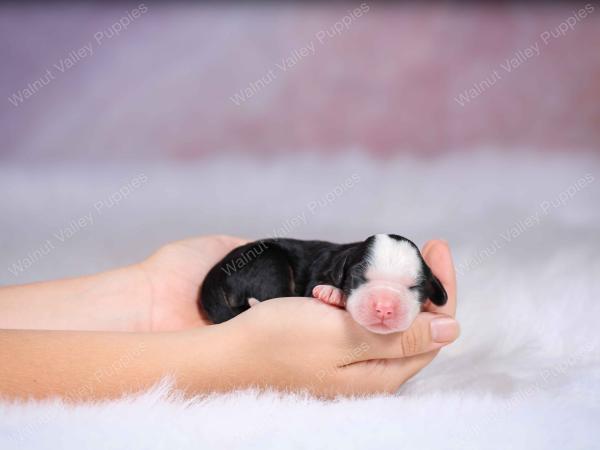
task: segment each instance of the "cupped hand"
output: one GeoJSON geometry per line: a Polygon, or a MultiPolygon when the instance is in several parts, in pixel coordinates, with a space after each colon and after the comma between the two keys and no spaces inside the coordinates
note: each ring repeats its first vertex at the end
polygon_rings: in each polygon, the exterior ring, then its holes
{"type": "MultiPolygon", "coordinates": [[[[444,286],[448,294],[448,302],[440,308],[429,302],[410,328],[404,332],[390,335],[372,334],[356,324],[346,311],[304,298],[274,299],[256,306],[225,324],[227,333],[236,337],[235,341],[244,343],[238,357],[246,360],[240,373],[240,385],[250,383],[286,389],[306,389],[318,395],[353,394],[396,391],[402,384],[432,361],[441,347],[455,340],[458,335],[458,325],[453,319],[456,309],[456,283],[454,267],[448,244],[439,240],[428,241],[422,250],[423,257],[444,286]]],[[[209,270],[232,249],[248,241],[241,238],[226,236],[206,236],[172,243],[165,246],[139,265],[149,286],[150,311],[148,329],[153,331],[180,330],[211,324],[198,312],[197,303],[199,287],[209,270]]]]}
{"type": "Polygon", "coordinates": [[[247,242],[247,240],[236,237],[221,235],[212,235],[173,242],[162,247],[147,259],[137,265],[143,274],[148,286],[148,293],[149,311],[144,328],[153,331],[170,331],[181,330],[210,324],[205,315],[199,313],[197,304],[200,286],[209,270],[228,253],[234,248],[247,242]]]}
{"type": "Polygon", "coordinates": [[[444,241],[427,242],[422,252],[425,259],[448,292],[448,303],[441,308],[427,303],[425,312],[418,315],[411,327],[404,332],[385,335],[371,333],[354,322],[346,311],[307,298],[282,298],[263,302],[224,324],[232,335],[238,335],[237,342],[243,342],[238,362],[243,386],[248,383],[287,390],[307,390],[315,394],[328,396],[395,392],[407,380],[427,365],[436,356],[439,349],[455,340],[459,333],[458,323],[453,319],[456,308],[456,285],[454,269],[449,249],[444,241]]]}

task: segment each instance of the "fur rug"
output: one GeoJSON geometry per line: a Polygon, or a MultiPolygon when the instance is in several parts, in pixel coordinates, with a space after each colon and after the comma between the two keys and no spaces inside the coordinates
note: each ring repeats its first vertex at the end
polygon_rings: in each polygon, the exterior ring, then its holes
{"type": "Polygon", "coordinates": [[[4,235],[12,238],[2,241],[0,283],[7,284],[92,272],[138,260],[162,243],[190,235],[219,232],[258,237],[280,235],[341,241],[360,239],[377,232],[397,232],[422,243],[429,237],[443,237],[451,243],[458,270],[461,340],[443,351],[433,363],[406,384],[397,395],[323,402],[301,395],[251,392],[183,399],[164,382],[148,392],[114,401],[66,406],[57,400],[18,403],[0,402],[0,448],[118,448],[299,448],[548,449],[600,449],[600,335],[598,331],[600,279],[600,158],[591,154],[545,154],[489,151],[423,160],[407,157],[377,163],[357,153],[329,159],[307,156],[258,162],[242,157],[182,165],[160,162],[102,166],[93,171],[76,166],[24,168],[12,163],[0,167],[4,235]],[[90,212],[92,219],[88,227],[69,228],[72,221],[90,212]],[[38,251],[47,239],[56,245],[47,253],[38,251]],[[55,234],[68,229],[68,237],[61,242],[55,234]]]}

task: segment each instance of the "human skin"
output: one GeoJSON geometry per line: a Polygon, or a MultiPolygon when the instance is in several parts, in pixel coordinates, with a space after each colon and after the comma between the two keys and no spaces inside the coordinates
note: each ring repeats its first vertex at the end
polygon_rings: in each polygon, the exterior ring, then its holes
{"type": "Polygon", "coordinates": [[[456,306],[456,281],[450,252],[446,243],[438,240],[429,241],[422,250],[423,256],[448,292],[448,303],[441,308],[429,303],[407,331],[388,335],[373,334],[356,324],[346,311],[305,298],[269,299],[224,324],[211,325],[204,315],[198,314],[196,303],[198,288],[209,269],[230,250],[243,243],[243,239],[224,236],[207,236],[168,244],[139,264],[85,277],[0,288],[0,395],[6,398],[39,398],[59,396],[72,401],[112,398],[148,388],[169,375],[177,387],[190,395],[251,387],[270,388],[288,391],[307,391],[318,396],[357,395],[396,391],[404,382],[428,364],[441,348],[458,338],[458,325],[453,318],[456,306]]]}

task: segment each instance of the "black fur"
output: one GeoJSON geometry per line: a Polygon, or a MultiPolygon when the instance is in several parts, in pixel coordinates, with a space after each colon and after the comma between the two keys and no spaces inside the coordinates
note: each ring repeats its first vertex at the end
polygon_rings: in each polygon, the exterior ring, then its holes
{"type": "Polygon", "coordinates": [[[394,239],[406,241],[416,249],[422,264],[422,272],[423,276],[418,285],[413,288],[419,290],[421,301],[428,299],[437,306],[442,306],[446,304],[447,300],[447,294],[443,286],[437,277],[433,274],[431,270],[424,260],[417,246],[411,241],[399,235],[389,234],[388,236],[394,239]]]}
{"type": "MultiPolygon", "coordinates": [[[[255,298],[260,301],[279,297],[300,296],[310,297],[315,286],[321,284],[333,285],[343,290],[346,295],[365,282],[366,256],[375,236],[371,236],[366,241],[347,244],[338,244],[322,241],[305,241],[293,239],[268,239],[252,242],[234,249],[209,271],[200,290],[199,303],[213,323],[224,322],[249,309],[248,298],[255,298]]],[[[436,304],[440,305],[446,303],[446,291],[422,259],[424,279],[414,288],[419,290],[423,299],[429,298],[436,304]]],[[[396,239],[407,240],[398,235],[388,235],[396,239]]]]}

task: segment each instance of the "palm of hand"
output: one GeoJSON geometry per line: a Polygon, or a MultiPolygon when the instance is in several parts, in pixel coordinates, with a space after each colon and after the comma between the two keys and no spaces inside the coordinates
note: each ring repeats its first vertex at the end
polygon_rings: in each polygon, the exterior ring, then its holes
{"type": "Polygon", "coordinates": [[[148,280],[150,304],[149,322],[147,328],[153,331],[172,331],[201,326],[205,326],[210,324],[207,318],[199,314],[197,304],[199,289],[200,285],[210,269],[231,250],[247,241],[243,239],[229,236],[203,236],[165,245],[139,265],[148,280]]]}

